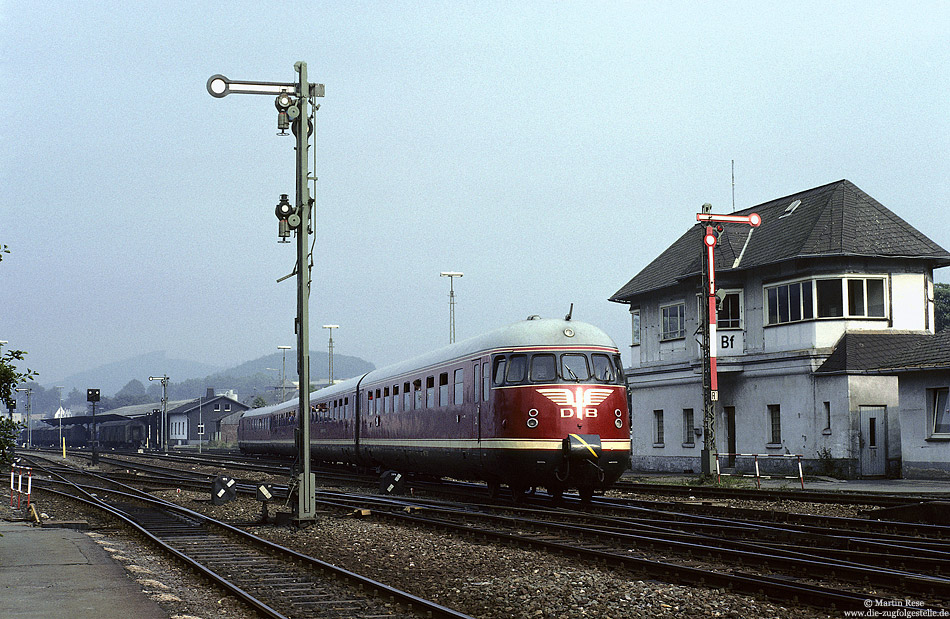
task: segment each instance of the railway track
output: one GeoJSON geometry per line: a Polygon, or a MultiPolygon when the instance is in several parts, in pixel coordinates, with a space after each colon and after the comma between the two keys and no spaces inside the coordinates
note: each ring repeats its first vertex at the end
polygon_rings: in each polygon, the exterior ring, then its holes
{"type": "Polygon", "coordinates": [[[794,501],[816,503],[827,503],[889,507],[905,505],[910,502],[950,500],[950,496],[946,493],[896,494],[844,491],[828,492],[809,490],[754,488],[729,488],[708,486],[642,483],[621,480],[614,485],[613,490],[627,493],[701,498],[710,499],[736,499],[758,501],[794,501]]]}
{"type": "MultiPolygon", "coordinates": [[[[597,562],[626,567],[634,571],[671,582],[724,588],[744,593],[763,593],[773,599],[810,604],[818,607],[848,610],[864,608],[868,598],[886,589],[897,597],[913,592],[934,602],[936,610],[950,598],[950,580],[927,573],[926,569],[947,570],[947,552],[930,547],[927,559],[920,562],[912,558],[916,572],[857,563],[856,558],[869,559],[857,550],[839,558],[828,557],[820,548],[813,554],[794,550],[794,541],[785,550],[768,543],[737,542],[718,536],[669,530],[657,524],[645,527],[624,519],[603,517],[593,524],[589,513],[566,510],[505,508],[506,513],[496,513],[494,506],[473,506],[463,509],[456,505],[441,505],[437,502],[410,501],[357,496],[321,499],[321,504],[343,508],[368,508],[381,517],[403,522],[488,538],[504,543],[514,543],[582,557],[597,562]],[[680,562],[647,558],[658,553],[682,557],[680,562]],[[821,585],[823,581],[833,583],[849,582],[861,586],[847,589],[838,584],[821,585]],[[721,567],[696,566],[697,561],[721,567]],[[722,570],[721,565],[733,565],[730,569],[722,570]]],[[[791,532],[771,530],[788,536],[791,532]]],[[[939,542],[924,542],[931,545],[942,546],[939,542]]],[[[904,539],[900,546],[910,543],[904,539]]]]}
{"type": "MultiPolygon", "coordinates": [[[[654,579],[676,583],[728,588],[736,592],[763,593],[775,599],[810,604],[821,608],[856,609],[885,590],[896,600],[910,593],[939,609],[950,599],[950,581],[942,575],[950,573],[950,530],[946,527],[735,508],[704,504],[597,497],[589,507],[567,496],[561,506],[553,509],[549,497],[529,498],[530,506],[472,504],[472,486],[465,484],[442,484],[424,487],[467,494],[466,506],[416,498],[353,495],[337,492],[318,492],[318,503],[330,509],[349,510],[368,507],[377,516],[416,527],[432,527],[467,536],[476,535],[505,544],[514,544],[583,557],[588,561],[623,566],[654,579]],[[669,558],[656,560],[658,554],[669,558]]],[[[177,471],[171,481],[179,484],[182,476],[191,476],[196,489],[208,490],[210,474],[177,471]]],[[[906,610],[921,610],[919,605],[906,610]]]]}
{"type": "Polygon", "coordinates": [[[388,618],[464,618],[468,616],[376,581],[272,543],[227,524],[182,507],[152,497],[129,486],[75,469],[53,471],[34,461],[34,469],[47,472],[51,480],[35,477],[35,488],[81,501],[87,505],[95,507],[126,523],[166,552],[247,604],[262,616],[275,618],[317,617],[388,618]]]}

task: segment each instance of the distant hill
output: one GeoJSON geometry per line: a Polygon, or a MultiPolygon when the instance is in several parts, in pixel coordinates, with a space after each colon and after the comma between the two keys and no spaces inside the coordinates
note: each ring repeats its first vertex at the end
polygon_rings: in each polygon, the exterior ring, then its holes
{"type": "Polygon", "coordinates": [[[156,351],[128,359],[104,365],[69,376],[54,384],[65,386],[64,394],[71,392],[74,388],[84,393],[87,388],[99,388],[104,396],[114,394],[124,387],[130,380],[136,379],[148,384],[147,377],[166,373],[175,380],[184,380],[205,376],[220,371],[220,367],[192,361],[168,358],[165,351],[156,351]]]}
{"type": "MultiPolygon", "coordinates": [[[[228,369],[221,369],[207,364],[167,358],[165,351],[147,354],[81,372],[56,383],[64,386],[63,395],[69,394],[76,388],[75,405],[84,402],[86,388],[98,387],[104,396],[103,405],[117,406],[161,399],[161,389],[158,382],[149,383],[148,378],[164,372],[170,377],[168,388],[168,399],[189,399],[204,395],[210,387],[218,391],[233,390],[240,401],[249,403],[259,395],[268,403],[278,402],[280,395],[280,377],[284,356],[282,352],[272,353],[228,369]],[[139,380],[149,393],[136,396],[134,402],[111,397],[133,380],[139,380]]],[[[334,379],[339,380],[363,374],[376,368],[373,364],[357,357],[334,354],[334,379]]],[[[311,351],[311,382],[318,385],[328,380],[328,355],[326,351],[311,351]]],[[[296,352],[291,350],[286,353],[285,397],[293,392],[297,376],[296,352]]],[[[49,385],[45,394],[38,391],[35,396],[51,400],[48,406],[53,406],[58,393],[49,385]]]]}
{"type": "MultiPolygon", "coordinates": [[[[264,372],[274,377],[275,372],[266,369],[271,368],[282,369],[284,354],[279,352],[268,355],[216,373],[221,376],[242,377],[264,372]]],[[[348,378],[368,372],[376,368],[373,364],[360,358],[334,353],[334,376],[335,380],[348,378]]],[[[324,351],[310,351],[311,380],[317,382],[328,377],[328,353],[324,351]]],[[[297,371],[296,356],[296,350],[288,350],[286,354],[286,375],[289,380],[296,380],[297,371]]]]}

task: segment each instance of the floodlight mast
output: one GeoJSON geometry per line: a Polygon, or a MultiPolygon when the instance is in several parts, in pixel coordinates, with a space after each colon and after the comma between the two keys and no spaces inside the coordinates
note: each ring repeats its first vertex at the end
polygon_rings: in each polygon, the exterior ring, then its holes
{"type": "Polygon", "coordinates": [[[715,470],[714,461],[717,455],[715,404],[719,399],[717,363],[717,301],[715,281],[715,250],[722,227],[717,225],[718,231],[712,224],[729,223],[745,223],[756,229],[762,222],[761,216],[755,212],[745,216],[711,214],[711,204],[704,204],[702,213],[696,215],[697,221],[707,223],[703,235],[704,257],[702,265],[707,310],[704,314],[702,335],[703,361],[703,448],[701,454],[701,473],[708,476],[715,470]]]}
{"type": "Polygon", "coordinates": [[[450,309],[449,340],[450,344],[455,342],[455,307],[454,278],[461,277],[464,275],[462,272],[444,271],[440,273],[440,277],[448,277],[450,281],[450,286],[449,305],[450,309]]]}
{"type": "MultiPolygon", "coordinates": [[[[217,98],[232,94],[261,94],[282,97],[295,94],[294,119],[296,130],[296,213],[299,217],[297,231],[297,312],[295,331],[298,337],[298,377],[299,383],[298,416],[298,460],[300,468],[297,483],[298,499],[294,519],[298,526],[309,524],[315,520],[315,479],[310,467],[310,416],[309,301],[310,273],[309,252],[310,214],[313,204],[307,183],[310,178],[308,162],[309,136],[311,128],[308,106],[311,97],[324,97],[324,84],[309,84],[307,77],[307,66],[305,62],[298,62],[293,66],[299,77],[296,83],[256,82],[232,80],[220,74],[212,75],[206,83],[208,93],[217,98]]],[[[291,107],[285,112],[289,116],[291,107]]]]}

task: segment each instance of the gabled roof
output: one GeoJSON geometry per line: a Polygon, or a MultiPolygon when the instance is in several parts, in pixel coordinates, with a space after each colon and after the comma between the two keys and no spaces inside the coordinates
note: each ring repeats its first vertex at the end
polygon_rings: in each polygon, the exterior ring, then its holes
{"type": "MultiPolygon", "coordinates": [[[[754,229],[745,224],[726,224],[716,251],[716,272],[737,271],[798,259],[857,256],[912,259],[927,262],[934,268],[950,265],[950,253],[847,180],[840,181],[794,194],[739,211],[733,214],[746,215],[756,211],[762,218],[762,226],[754,229]],[[786,210],[798,199],[801,203],[786,215],[786,210]]],[[[628,303],[639,295],[675,285],[701,273],[703,224],[697,223],[611,297],[610,301],[628,303]]]]}

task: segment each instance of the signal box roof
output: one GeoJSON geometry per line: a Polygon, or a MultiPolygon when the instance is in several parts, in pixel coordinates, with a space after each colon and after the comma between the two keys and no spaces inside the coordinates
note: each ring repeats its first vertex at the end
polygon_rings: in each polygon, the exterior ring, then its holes
{"type": "MultiPolygon", "coordinates": [[[[893,258],[923,261],[936,268],[950,265],[950,253],[849,181],[841,180],[836,182],[770,201],[732,214],[746,215],[756,212],[762,217],[762,225],[756,229],[744,224],[726,223],[716,251],[716,273],[750,269],[794,260],[839,257],[893,258]]],[[[614,302],[631,303],[640,295],[682,284],[684,280],[700,276],[703,256],[702,237],[706,224],[698,222],[610,298],[614,302]]]]}

